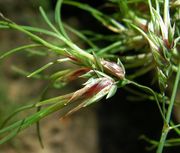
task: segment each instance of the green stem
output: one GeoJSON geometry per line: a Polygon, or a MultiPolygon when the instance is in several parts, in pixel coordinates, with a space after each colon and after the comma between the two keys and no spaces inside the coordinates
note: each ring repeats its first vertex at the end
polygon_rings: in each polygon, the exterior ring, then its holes
{"type": "Polygon", "coordinates": [[[169,125],[172,112],[175,100],[176,94],[178,88],[178,84],[180,79],[180,65],[179,63],[178,72],[179,73],[177,73],[173,89],[171,98],[167,113],[166,118],[166,122],[165,122],[162,130],[162,134],[160,140],[156,153],[162,153],[163,151],[163,150],[167,136],[170,129],[169,125]]]}
{"type": "Polygon", "coordinates": [[[164,146],[165,144],[166,138],[168,134],[169,130],[169,127],[167,126],[168,127],[164,126],[162,131],[163,131],[161,135],[161,137],[159,143],[158,148],[156,152],[157,153],[162,153],[163,151],[164,146]]]}
{"type": "Polygon", "coordinates": [[[66,50],[58,47],[54,45],[52,45],[52,44],[47,42],[41,38],[36,35],[35,35],[32,33],[22,28],[18,25],[9,23],[6,24],[10,27],[10,28],[15,29],[24,33],[31,37],[34,41],[39,43],[45,46],[46,47],[51,49],[55,52],[61,54],[65,54],[66,52],[66,50]]]}
{"type": "Polygon", "coordinates": [[[170,101],[170,105],[169,105],[166,118],[169,123],[171,117],[172,111],[176,96],[177,88],[178,90],[178,85],[180,78],[180,65],[179,63],[178,72],[179,73],[177,73],[174,85],[172,95],[170,101]]]}
{"type": "Polygon", "coordinates": [[[166,123],[166,119],[164,115],[160,105],[159,102],[158,98],[155,92],[150,88],[146,86],[142,85],[130,80],[128,80],[129,84],[131,84],[139,88],[145,90],[143,91],[151,93],[154,97],[156,102],[161,115],[164,122],[166,123]]]}
{"type": "Polygon", "coordinates": [[[155,65],[150,63],[150,65],[148,65],[145,67],[143,67],[139,70],[133,74],[128,76],[128,78],[132,80],[133,79],[137,77],[141,76],[153,69],[155,66],[155,65]]]}
{"type": "MultiPolygon", "coordinates": [[[[6,22],[2,23],[10,28],[20,31],[26,34],[31,37],[34,41],[39,43],[50,49],[55,52],[62,55],[67,55],[67,50],[64,48],[60,48],[48,42],[34,34],[25,29],[24,29],[20,26],[13,23],[9,23],[6,22]]],[[[70,47],[76,51],[77,53],[85,58],[89,59],[90,61],[94,62],[94,59],[92,55],[86,52],[73,43],[69,41],[63,37],[60,36],[52,33],[47,33],[50,34],[58,38],[68,45],[70,47]]]]}
{"type": "Polygon", "coordinates": [[[96,53],[99,55],[101,55],[107,52],[112,50],[112,49],[117,47],[121,45],[122,43],[122,41],[118,41],[102,49],[98,52],[96,53]]]}

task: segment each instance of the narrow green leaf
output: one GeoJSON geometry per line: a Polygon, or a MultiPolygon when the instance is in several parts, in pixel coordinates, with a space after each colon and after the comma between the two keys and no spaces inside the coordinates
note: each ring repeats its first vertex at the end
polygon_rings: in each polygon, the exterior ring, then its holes
{"type": "Polygon", "coordinates": [[[104,48],[100,49],[97,53],[97,55],[101,55],[109,52],[113,49],[115,48],[119,48],[119,47],[122,43],[122,41],[119,41],[115,42],[104,48]]]}
{"type": "Polygon", "coordinates": [[[0,29],[8,29],[9,27],[5,25],[0,25],[0,29]]]}
{"type": "Polygon", "coordinates": [[[31,38],[34,39],[32,40],[43,45],[46,47],[50,48],[51,49],[53,50],[50,50],[60,54],[64,54],[65,53],[65,49],[63,47],[63,49],[56,46],[51,43],[48,42],[36,35],[25,29],[19,25],[13,23],[3,22],[2,24],[8,25],[10,29],[11,28],[17,30],[27,35],[31,38]]]}
{"type": "Polygon", "coordinates": [[[117,62],[117,64],[121,67],[124,73],[126,72],[125,69],[125,68],[120,59],[118,57],[117,62]]]}
{"type": "Polygon", "coordinates": [[[115,95],[115,94],[117,90],[117,85],[114,84],[114,86],[113,84],[109,91],[107,97],[106,95],[106,99],[108,99],[115,95]]]}
{"type": "Polygon", "coordinates": [[[38,27],[26,26],[25,27],[24,25],[20,27],[28,31],[33,32],[34,32],[47,35],[52,36],[56,38],[60,38],[59,39],[61,38],[59,35],[54,32],[44,29],[38,27]]]}
{"type": "Polygon", "coordinates": [[[150,46],[153,50],[158,51],[158,48],[154,43],[148,36],[145,32],[135,25],[133,24],[131,24],[131,26],[141,33],[147,40],[149,42],[150,46]]]}
{"type": "Polygon", "coordinates": [[[90,46],[93,48],[98,48],[93,42],[82,33],[68,25],[64,23],[65,28],[77,36],[85,42],[90,46]]]}
{"type": "Polygon", "coordinates": [[[64,28],[63,23],[61,19],[61,9],[63,0],[58,0],[56,5],[55,12],[55,20],[59,27],[61,34],[68,40],[70,40],[69,36],[67,34],[64,28]]]}
{"type": "Polygon", "coordinates": [[[25,120],[22,120],[20,126],[15,130],[14,130],[4,137],[5,138],[0,139],[0,145],[5,143],[13,138],[19,133],[21,129],[21,125],[23,125],[24,121],[25,120]]]}
{"type": "Polygon", "coordinates": [[[16,110],[7,117],[3,122],[0,127],[1,130],[8,122],[9,121],[15,116],[21,112],[26,110],[31,109],[35,107],[35,104],[31,104],[26,106],[20,107],[20,108],[16,110]]]}
{"type": "Polygon", "coordinates": [[[61,33],[59,33],[59,31],[57,29],[51,22],[48,18],[45,12],[42,7],[39,7],[40,12],[45,21],[53,31],[57,33],[59,35],[61,35],[61,33]]]}
{"type": "MultiPolygon", "coordinates": [[[[18,67],[13,65],[12,67],[11,65],[11,68],[12,70],[20,75],[25,76],[25,77],[30,74],[29,72],[22,69],[18,67]]],[[[45,77],[38,74],[33,76],[32,77],[32,78],[37,79],[41,79],[45,78],[45,77]]]]}
{"type": "Polygon", "coordinates": [[[103,67],[101,63],[101,59],[93,52],[93,56],[97,67],[99,69],[103,72],[103,67]]]}
{"type": "Polygon", "coordinates": [[[69,99],[68,98],[73,94],[66,94],[68,95],[64,95],[56,97],[55,97],[45,100],[42,101],[37,103],[35,106],[38,107],[40,106],[53,104],[60,103],[64,103],[68,101],[69,99]]]}
{"type": "Polygon", "coordinates": [[[47,64],[33,72],[26,77],[30,77],[29,78],[41,72],[49,67],[55,63],[51,62],[47,64]]]}
{"type": "MultiPolygon", "coordinates": [[[[161,30],[162,36],[164,40],[168,40],[168,28],[163,21],[161,15],[160,17],[160,13],[159,15],[158,13],[154,8],[152,9],[155,19],[157,20],[161,30]]],[[[152,26],[159,26],[156,24],[154,25],[152,26]]]]}
{"type": "Polygon", "coordinates": [[[164,22],[166,27],[170,27],[170,21],[171,23],[170,19],[169,6],[169,0],[164,0],[164,22]]]}
{"type": "Polygon", "coordinates": [[[89,12],[92,13],[101,15],[102,13],[96,9],[93,8],[86,4],[74,1],[69,0],[65,0],[63,3],[65,4],[72,5],[84,10],[89,12]]]}
{"type": "Polygon", "coordinates": [[[62,70],[55,73],[50,76],[50,79],[55,80],[60,77],[65,75],[71,72],[73,70],[69,69],[65,69],[67,70],[62,70]]]}
{"type": "Polygon", "coordinates": [[[143,67],[137,70],[137,71],[127,77],[130,79],[133,79],[137,77],[141,76],[152,70],[154,67],[155,69],[155,64],[151,63],[147,63],[147,65],[143,66],[141,66],[143,67]]]}
{"type": "Polygon", "coordinates": [[[110,17],[104,14],[98,10],[86,4],[82,3],[69,0],[67,1],[65,1],[62,3],[75,6],[90,13],[99,21],[105,25],[103,26],[105,26],[109,29],[115,32],[121,32],[125,30],[125,27],[121,24],[117,22],[117,21],[110,17]]]}
{"type": "Polygon", "coordinates": [[[16,122],[0,130],[0,134],[2,134],[6,133],[10,131],[12,131],[16,129],[20,126],[21,126],[21,129],[19,130],[22,130],[30,126],[38,121],[43,118],[50,114],[51,114],[56,111],[64,107],[65,102],[58,102],[60,103],[56,103],[48,107],[43,109],[38,112],[37,112],[30,116],[22,120],[16,122]],[[22,123],[23,120],[23,125],[22,123]]]}
{"type": "Polygon", "coordinates": [[[8,51],[2,55],[1,54],[0,59],[2,59],[17,52],[22,51],[29,48],[39,47],[42,45],[36,44],[29,44],[31,45],[26,45],[18,47],[14,49],[12,49],[8,51]]]}

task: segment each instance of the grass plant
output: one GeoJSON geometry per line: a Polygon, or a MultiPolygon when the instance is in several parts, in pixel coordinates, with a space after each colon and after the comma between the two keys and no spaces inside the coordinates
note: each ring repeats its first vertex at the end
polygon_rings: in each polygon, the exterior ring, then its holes
{"type": "Polygon", "coordinates": [[[176,98],[180,76],[180,65],[179,42],[180,38],[179,34],[180,21],[179,13],[180,0],[107,0],[106,4],[102,7],[107,8],[111,7],[114,11],[110,14],[103,13],[103,10],[91,7],[90,5],[73,0],[58,0],[55,8],[54,19],[50,19],[42,7],[38,8],[44,21],[47,25],[47,29],[39,27],[26,26],[15,23],[1,14],[0,26],[0,30],[16,30],[30,38],[32,43],[23,45],[1,53],[0,59],[2,60],[18,52],[27,52],[32,49],[39,54],[39,48],[43,48],[50,53],[56,55],[57,59],[50,62],[37,69],[32,72],[27,72],[21,70],[26,77],[36,79],[45,79],[49,82],[46,93],[49,88],[58,86],[60,90],[78,78],[87,80],[81,89],[62,95],[42,100],[32,104],[20,108],[8,116],[2,125],[0,131],[1,138],[0,144],[4,143],[16,136],[22,130],[36,123],[39,125],[39,121],[49,115],[57,111],[66,110],[62,117],[69,115],[78,110],[99,101],[103,98],[111,98],[121,88],[127,89],[131,87],[129,94],[133,94],[156,102],[158,109],[163,121],[162,134],[159,140],[151,140],[150,138],[142,137],[146,140],[156,149],[156,153],[162,153],[164,148],[180,145],[180,124],[173,121],[172,116],[173,108],[180,105],[176,98]],[[110,35],[95,32],[88,29],[84,30],[77,30],[69,25],[65,24],[62,20],[63,13],[62,10],[62,5],[69,5],[80,9],[90,14],[106,28],[110,35]],[[158,89],[154,90],[151,84],[145,85],[138,83],[137,78],[149,72],[153,73],[154,78],[151,79],[154,84],[158,83],[158,89]],[[18,113],[29,109],[37,109],[37,112],[18,121],[8,124],[9,120],[18,113]],[[56,65],[65,63],[68,62],[78,66],[59,70],[43,77],[43,71],[53,68],[56,65]],[[69,32],[75,34],[86,46],[82,48],[70,38],[69,32]],[[178,137],[168,139],[168,133],[173,130],[178,137]],[[167,89],[170,83],[173,83],[171,96],[169,96],[167,89]],[[59,45],[55,44],[53,40],[60,41],[59,45]],[[105,42],[106,46],[102,46],[99,42],[105,42]],[[136,91],[137,87],[141,90],[136,91]],[[54,39],[45,39],[49,37],[54,39]]]}

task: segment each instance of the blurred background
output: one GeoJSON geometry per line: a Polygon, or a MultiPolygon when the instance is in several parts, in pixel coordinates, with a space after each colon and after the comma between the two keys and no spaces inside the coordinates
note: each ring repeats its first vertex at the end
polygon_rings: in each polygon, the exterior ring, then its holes
{"type": "MultiPolygon", "coordinates": [[[[39,143],[35,126],[32,127],[22,132],[14,139],[0,147],[0,153],[145,153],[150,146],[148,143],[140,139],[143,134],[153,139],[159,140],[162,123],[156,104],[149,101],[144,102],[128,101],[125,91],[121,90],[112,98],[108,101],[104,100],[90,107],[83,109],[69,117],[60,121],[58,113],[52,115],[41,121],[41,132],[44,145],[44,149],[42,149],[39,143]]],[[[0,122],[11,112],[20,106],[25,105],[38,100],[39,96],[48,82],[32,79],[28,79],[22,75],[21,69],[32,71],[47,62],[50,58],[55,58],[52,56],[31,56],[22,52],[0,61],[0,122]]],[[[20,24],[29,25],[34,25],[40,27],[46,27],[45,23],[42,20],[38,9],[39,5],[43,6],[49,16],[52,16],[56,1],[54,0],[0,0],[0,11],[8,18],[20,24]]],[[[73,26],[80,29],[90,29],[104,34],[108,33],[104,27],[87,13],[76,8],[68,6],[64,6],[63,9],[63,20],[73,26]]],[[[29,41],[27,37],[15,31],[4,30],[0,30],[0,51],[3,52],[26,43],[29,41]]],[[[86,0],[85,2],[94,7],[97,8],[101,7],[105,0],[86,0]]],[[[49,94],[54,95],[58,93],[62,94],[63,92],[72,90],[78,87],[78,82],[63,91],[51,90],[49,94]]],[[[174,149],[169,148],[164,151],[167,153],[179,153],[179,149],[178,147],[174,149]]],[[[148,82],[148,78],[150,74],[139,79],[148,82]]],[[[153,153],[155,151],[153,150],[148,151],[153,153]]],[[[103,41],[100,45],[104,46],[103,41]]],[[[23,117],[23,112],[22,115],[18,117],[23,117]]]]}

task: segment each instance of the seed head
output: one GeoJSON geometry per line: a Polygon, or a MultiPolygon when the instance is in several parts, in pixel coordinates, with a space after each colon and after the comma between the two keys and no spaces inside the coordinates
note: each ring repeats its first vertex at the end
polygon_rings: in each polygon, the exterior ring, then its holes
{"type": "Polygon", "coordinates": [[[106,71],[115,76],[119,78],[119,79],[123,79],[125,76],[125,72],[123,68],[114,62],[110,62],[108,61],[102,60],[101,63],[105,69],[106,71]]]}

